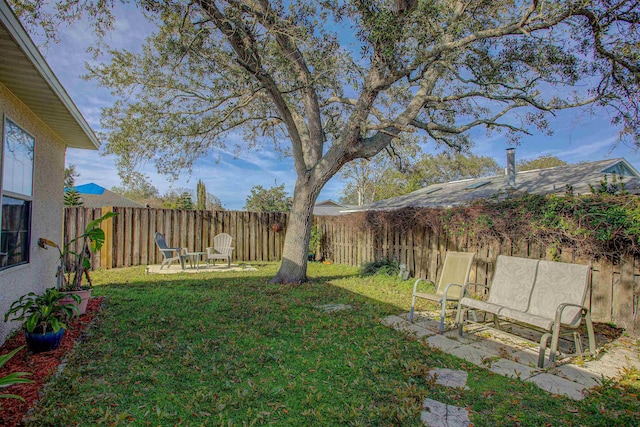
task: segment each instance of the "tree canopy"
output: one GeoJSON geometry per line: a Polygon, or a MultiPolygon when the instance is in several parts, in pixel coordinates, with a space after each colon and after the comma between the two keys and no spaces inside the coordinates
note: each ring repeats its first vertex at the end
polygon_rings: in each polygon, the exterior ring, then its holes
{"type": "MultiPolygon", "coordinates": [[[[371,159],[404,133],[421,133],[436,143],[458,148],[469,146],[469,130],[482,127],[489,132],[501,132],[516,144],[533,127],[549,129],[548,117],[565,108],[606,108],[621,136],[640,146],[639,86],[640,80],[639,3],[625,0],[491,1],[419,0],[220,0],[170,1],[138,0],[160,29],[148,38],[141,54],[112,50],[110,63],[91,66],[90,74],[121,98],[113,107],[104,109],[103,124],[108,131],[106,151],[119,155],[119,167],[126,171],[152,159],[161,172],[176,175],[213,149],[226,149],[229,133],[242,133],[240,149],[270,142],[292,158],[297,179],[283,253],[283,261],[274,282],[300,282],[306,280],[306,259],[313,204],[324,185],[346,164],[356,159],[371,159]]],[[[14,1],[25,18],[37,16],[46,24],[48,10],[72,20],[87,8],[101,32],[112,23],[111,3],[98,0],[58,0],[56,8],[47,9],[37,0],[14,1]]]]}
{"type": "Polygon", "coordinates": [[[111,191],[122,195],[132,200],[140,202],[147,201],[150,199],[154,199],[159,198],[159,191],[156,187],[149,183],[145,176],[138,172],[133,172],[127,179],[122,186],[115,186],[111,188],[111,191]]]}
{"type": "Polygon", "coordinates": [[[248,211],[263,212],[290,212],[292,200],[285,191],[285,185],[283,184],[278,186],[276,185],[270,188],[266,189],[260,185],[253,186],[248,197],[247,197],[244,209],[248,211]]]}
{"type": "Polygon", "coordinates": [[[554,156],[550,155],[545,155],[529,160],[521,160],[517,162],[517,171],[524,171],[538,169],[542,169],[560,166],[564,166],[568,164],[568,163],[554,156]]]}
{"type": "Polygon", "coordinates": [[[357,160],[344,166],[341,173],[347,184],[343,191],[343,196],[340,201],[347,204],[360,205],[409,193],[432,184],[470,178],[494,175],[501,173],[501,168],[493,158],[471,154],[442,152],[435,155],[423,153],[411,161],[409,167],[399,169],[385,156],[380,155],[371,160],[357,160]]]}

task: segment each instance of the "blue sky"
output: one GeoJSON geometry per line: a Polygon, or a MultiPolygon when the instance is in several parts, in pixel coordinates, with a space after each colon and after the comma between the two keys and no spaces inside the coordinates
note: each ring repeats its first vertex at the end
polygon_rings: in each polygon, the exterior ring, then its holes
{"type": "MultiPolygon", "coordinates": [[[[169,182],[166,177],[158,174],[151,163],[140,169],[162,193],[171,187],[187,187],[194,190],[199,179],[205,183],[208,192],[215,194],[222,202],[225,209],[242,209],[253,185],[267,187],[284,184],[287,192],[292,195],[295,181],[295,173],[291,159],[281,157],[277,152],[266,151],[244,151],[237,160],[232,153],[216,151],[196,163],[190,176],[185,172],[177,182],[169,182]]],[[[610,125],[605,111],[593,116],[581,110],[562,111],[555,117],[549,117],[549,123],[555,134],[551,136],[535,132],[532,136],[524,136],[516,151],[516,159],[531,159],[548,153],[570,163],[599,160],[624,156],[631,164],[640,170],[640,154],[633,149],[622,144],[614,148],[617,138],[617,130],[610,125]]],[[[114,99],[107,89],[101,88],[93,81],[80,78],[86,73],[85,63],[95,61],[85,50],[94,38],[87,24],[79,22],[69,27],[61,27],[60,43],[51,43],[42,49],[42,53],[58,78],[94,130],[101,131],[100,114],[103,107],[110,106],[114,99]]],[[[113,158],[86,150],[68,149],[67,154],[67,164],[74,164],[80,175],[77,184],[93,182],[106,188],[121,185],[113,158]]],[[[137,51],[153,28],[130,5],[116,9],[117,20],[114,31],[106,37],[108,44],[112,47],[137,51]]],[[[505,150],[508,146],[505,136],[495,134],[488,137],[483,131],[477,131],[473,134],[474,146],[471,151],[478,155],[494,157],[501,166],[505,164],[505,150]]],[[[330,199],[339,200],[344,184],[337,175],[325,187],[318,200],[330,199]]],[[[426,147],[426,151],[437,151],[432,143],[426,147]]],[[[34,35],[35,44],[41,43],[42,39],[34,35]]]]}

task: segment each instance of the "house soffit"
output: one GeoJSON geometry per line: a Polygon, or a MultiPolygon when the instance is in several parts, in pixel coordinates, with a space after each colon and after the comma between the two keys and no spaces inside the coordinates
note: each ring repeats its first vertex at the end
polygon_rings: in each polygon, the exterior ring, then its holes
{"type": "Polygon", "coordinates": [[[0,82],[35,114],[71,148],[98,149],[100,143],[92,130],[54,74],[17,19],[4,0],[0,0],[0,69],[0,82]]]}

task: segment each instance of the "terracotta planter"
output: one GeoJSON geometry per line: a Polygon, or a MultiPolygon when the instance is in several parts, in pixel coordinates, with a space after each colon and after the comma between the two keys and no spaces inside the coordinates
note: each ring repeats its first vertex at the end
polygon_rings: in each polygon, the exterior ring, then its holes
{"type": "Polygon", "coordinates": [[[45,334],[25,332],[25,338],[28,347],[33,353],[37,353],[49,351],[57,349],[64,335],[66,329],[62,328],[57,332],[48,332],[45,334]]]}
{"type": "Polygon", "coordinates": [[[81,297],[81,302],[78,304],[76,301],[69,297],[66,297],[60,301],[60,304],[72,304],[78,307],[79,313],[77,314],[81,315],[85,314],[87,308],[88,302],[91,296],[92,289],[76,291],[65,291],[60,294],[75,294],[81,297]]]}

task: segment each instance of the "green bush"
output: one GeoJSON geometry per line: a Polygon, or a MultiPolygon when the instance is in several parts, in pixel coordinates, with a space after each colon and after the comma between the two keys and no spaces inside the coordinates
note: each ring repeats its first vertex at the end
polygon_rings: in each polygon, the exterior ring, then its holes
{"type": "Polygon", "coordinates": [[[398,263],[392,260],[386,258],[381,260],[369,262],[362,265],[360,273],[362,277],[363,276],[383,275],[392,276],[398,275],[400,270],[398,263]]]}

